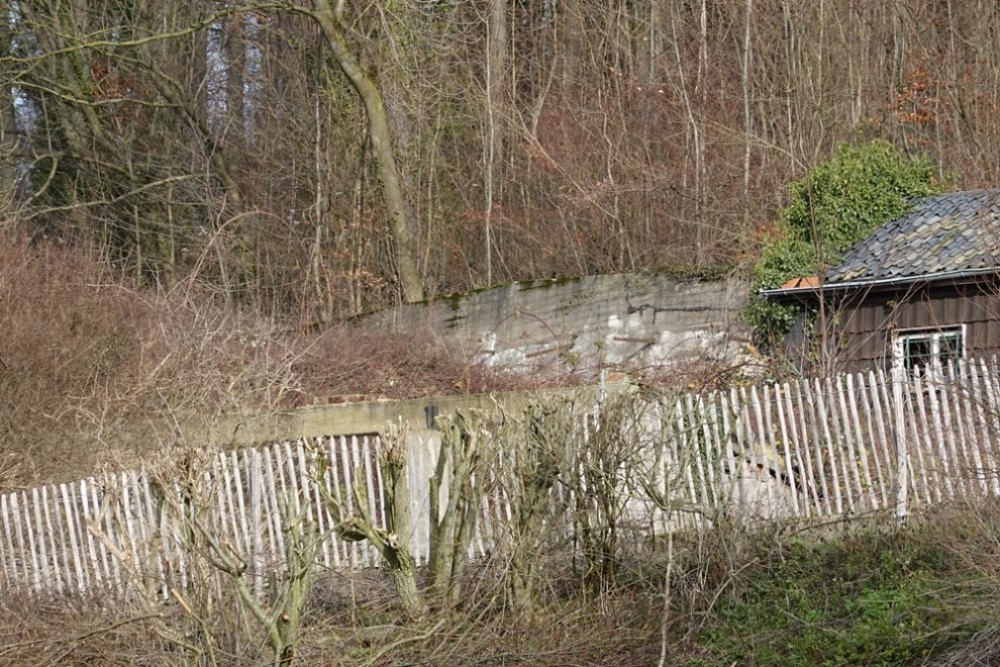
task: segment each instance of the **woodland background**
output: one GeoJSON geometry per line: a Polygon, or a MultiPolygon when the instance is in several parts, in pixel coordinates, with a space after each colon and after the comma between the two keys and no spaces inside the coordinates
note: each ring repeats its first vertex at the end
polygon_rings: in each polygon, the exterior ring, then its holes
{"type": "MultiPolygon", "coordinates": [[[[889,146],[932,167],[934,190],[997,187],[1000,155],[1000,4],[992,0],[7,0],[0,3],[0,494],[161,461],[182,468],[203,453],[206,442],[185,442],[180,425],[246,410],[265,420],[274,410],[324,401],[340,393],[393,398],[532,387],[543,380],[494,372],[456,356],[438,332],[407,330],[401,336],[348,326],[356,315],[403,303],[517,280],[667,268],[690,274],[751,273],[764,248],[776,247],[791,186],[846,145],[889,146]]],[[[608,523],[591,549],[514,539],[523,563],[499,552],[469,575],[464,605],[436,609],[425,622],[403,622],[385,581],[320,577],[296,597],[295,624],[277,606],[215,605],[209,596],[150,606],[91,598],[12,596],[1,580],[0,655],[10,665],[481,664],[878,665],[996,664],[1000,643],[1000,510],[994,497],[929,512],[907,528],[774,525],[751,530],[713,515],[714,529],[667,542],[630,541],[608,523]],[[524,580],[538,595],[532,614],[504,606],[509,580],[524,580]],[[302,631],[270,655],[276,626],[302,631]],[[577,563],[596,556],[612,566],[603,572],[577,563]]],[[[728,376],[717,369],[692,377],[670,371],[674,389],[708,388],[728,376]]],[[[589,470],[611,492],[623,458],[589,470]]],[[[619,457],[625,449],[595,447],[595,456],[619,457]]],[[[669,393],[671,386],[635,382],[644,391],[669,393]]],[[[561,443],[567,430],[543,421],[561,443]]]]}
{"type": "Polygon", "coordinates": [[[6,221],[31,237],[96,242],[107,261],[143,284],[169,289],[192,276],[258,312],[317,325],[398,302],[528,278],[603,273],[680,265],[697,270],[739,266],[769,237],[789,183],[845,141],[883,137],[905,153],[930,155],[941,177],[960,189],[996,185],[1000,134],[1000,7],[994,2],[891,0],[691,0],[683,3],[642,0],[417,0],[265,2],[71,0],[12,2],[0,30],[3,213],[6,221]],[[387,183],[384,156],[391,157],[398,184],[387,183]]]}

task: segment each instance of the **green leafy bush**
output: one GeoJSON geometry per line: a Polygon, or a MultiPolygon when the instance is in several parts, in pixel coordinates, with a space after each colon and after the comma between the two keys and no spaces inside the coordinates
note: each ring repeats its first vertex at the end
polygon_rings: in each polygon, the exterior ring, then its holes
{"type": "Polygon", "coordinates": [[[774,666],[831,667],[854,665],[893,667],[922,664],[966,641],[983,627],[969,607],[987,600],[975,600],[962,586],[961,570],[950,549],[919,529],[915,533],[863,534],[826,543],[792,543],[777,553],[762,553],[753,566],[745,569],[746,584],[720,598],[713,621],[699,637],[716,658],[701,664],[774,666]]]}
{"type": "MultiPolygon", "coordinates": [[[[832,157],[810,170],[806,176],[790,185],[790,204],[780,213],[775,236],[767,244],[753,274],[753,291],[779,287],[790,278],[819,275],[838,263],[846,251],[876,230],[880,225],[905,213],[912,198],[941,192],[932,164],[926,159],[905,157],[886,141],[877,140],[864,144],[842,144],[832,157]]],[[[747,307],[745,316],[754,327],[757,343],[766,349],[778,344],[794,322],[795,312],[793,308],[777,305],[755,296],[747,307]]]]}

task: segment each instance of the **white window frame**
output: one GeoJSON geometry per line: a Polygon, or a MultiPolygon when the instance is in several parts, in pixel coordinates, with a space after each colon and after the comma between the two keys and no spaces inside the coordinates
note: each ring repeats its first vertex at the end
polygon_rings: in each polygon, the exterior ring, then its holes
{"type": "Polygon", "coordinates": [[[906,329],[893,332],[893,366],[904,371],[907,377],[913,377],[913,363],[907,363],[906,354],[906,344],[911,341],[926,341],[930,343],[929,363],[922,368],[923,378],[944,380],[944,364],[941,358],[941,342],[945,339],[957,336],[959,345],[958,359],[964,359],[966,355],[966,324],[958,324],[953,326],[930,329],[906,329]]]}

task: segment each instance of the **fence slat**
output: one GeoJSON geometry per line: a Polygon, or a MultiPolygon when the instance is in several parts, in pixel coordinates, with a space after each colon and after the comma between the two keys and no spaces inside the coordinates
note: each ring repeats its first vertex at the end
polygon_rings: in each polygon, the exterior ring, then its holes
{"type": "Polygon", "coordinates": [[[839,477],[839,487],[846,503],[846,510],[851,513],[857,510],[851,482],[853,478],[852,471],[853,466],[846,451],[838,407],[838,387],[834,385],[833,378],[827,376],[819,386],[821,391],[819,404],[823,412],[823,420],[828,429],[824,434],[827,440],[827,447],[831,460],[831,468],[839,477]]]}
{"type": "Polygon", "coordinates": [[[17,564],[18,556],[21,556],[23,565],[23,549],[15,549],[13,541],[12,521],[18,521],[19,517],[15,513],[12,518],[8,503],[8,496],[4,495],[0,497],[0,515],[4,531],[4,539],[2,547],[5,551],[4,566],[4,584],[17,582],[22,579],[27,579],[27,570],[19,571],[17,564]]]}
{"type": "MultiPolygon", "coordinates": [[[[812,426],[819,471],[825,487],[827,480],[825,473],[825,468],[829,468],[829,487],[833,492],[833,506],[827,513],[839,515],[843,514],[843,500],[837,472],[837,459],[833,453],[829,425],[825,408],[820,380],[816,379],[814,384],[805,386],[814,391],[807,391],[806,396],[814,420],[812,426]],[[827,466],[823,466],[824,454],[826,454],[827,466]],[[826,443],[826,450],[822,447],[826,443]]],[[[823,493],[829,498],[828,492],[823,493]]]]}
{"type": "Polygon", "coordinates": [[[875,390],[875,373],[869,372],[867,376],[859,375],[859,385],[860,401],[871,448],[870,453],[875,469],[875,476],[877,480],[876,491],[879,495],[882,507],[888,507],[890,503],[886,489],[889,483],[889,466],[887,462],[888,441],[881,411],[878,394],[875,390]]]}
{"type": "Polygon", "coordinates": [[[710,509],[717,512],[723,505],[723,497],[728,492],[722,487],[726,478],[724,473],[725,463],[725,457],[723,439],[721,435],[721,425],[719,419],[719,395],[716,391],[704,399],[700,399],[707,408],[707,418],[704,423],[703,429],[706,445],[706,453],[709,463],[708,469],[711,482],[712,496],[710,509]]]}
{"type": "Polygon", "coordinates": [[[319,459],[322,451],[322,438],[314,438],[310,440],[302,439],[300,445],[302,452],[301,464],[306,475],[305,494],[305,500],[309,506],[308,520],[312,521],[318,537],[316,556],[325,567],[331,567],[331,559],[329,549],[329,541],[325,538],[328,526],[326,507],[322,496],[321,489],[326,480],[320,477],[319,459]]]}
{"type": "Polygon", "coordinates": [[[977,438],[977,445],[974,450],[976,457],[977,469],[977,478],[981,480],[985,491],[987,487],[987,481],[990,475],[995,475],[996,465],[989,443],[988,425],[990,421],[987,415],[986,406],[987,397],[986,392],[981,385],[979,372],[977,365],[973,360],[968,363],[970,374],[970,391],[975,408],[976,422],[979,428],[975,431],[979,434],[977,438]]]}
{"type": "MultiPolygon", "coordinates": [[[[753,411],[753,421],[756,427],[756,432],[751,441],[755,443],[751,456],[755,459],[756,469],[755,474],[764,485],[767,509],[764,515],[769,518],[773,517],[776,511],[777,501],[775,497],[774,485],[767,482],[768,472],[774,467],[770,460],[774,457],[770,451],[765,450],[772,446],[769,437],[765,430],[765,426],[760,399],[755,385],[750,390],[750,397],[749,404],[753,411]]],[[[741,398],[746,404],[747,396],[745,387],[741,387],[741,398]]]]}
{"type": "MultiPolygon", "coordinates": [[[[341,483],[339,473],[340,466],[338,459],[342,438],[332,437],[327,442],[327,454],[329,466],[327,476],[329,493],[335,504],[333,511],[338,511],[344,507],[341,495],[341,483]]],[[[344,562],[343,567],[350,567],[350,555],[347,545],[334,530],[331,537],[334,565],[341,568],[341,562],[344,562]]],[[[331,524],[335,525],[337,520],[331,513],[331,524]]]]}
{"type": "Polygon", "coordinates": [[[269,557],[265,567],[269,569],[273,566],[273,560],[277,554],[285,554],[284,534],[281,521],[281,514],[278,503],[279,494],[284,492],[279,490],[275,469],[280,470],[280,464],[276,466],[272,459],[279,445],[263,448],[261,453],[263,465],[262,470],[262,480],[264,484],[264,496],[267,515],[266,519],[271,540],[271,550],[267,553],[269,557]]]}
{"type": "Polygon", "coordinates": [[[682,403],[679,399],[674,405],[673,412],[673,422],[678,436],[672,439],[672,446],[671,451],[672,463],[677,469],[684,481],[686,492],[686,501],[689,506],[697,504],[697,497],[690,456],[690,445],[686,425],[684,420],[682,403]]]}
{"type": "Polygon", "coordinates": [[[955,387],[957,391],[952,394],[953,411],[955,428],[958,434],[959,455],[958,460],[958,474],[968,480],[970,485],[974,485],[977,478],[974,473],[975,464],[970,464],[971,457],[970,450],[976,446],[968,441],[972,433],[968,426],[970,417],[968,413],[968,396],[967,391],[962,383],[962,367],[949,364],[947,368],[947,372],[951,385],[955,387]]]}
{"type": "Polygon", "coordinates": [[[929,431],[930,424],[926,414],[924,396],[927,389],[928,379],[921,377],[920,369],[915,369],[914,388],[911,394],[915,399],[916,406],[914,413],[913,427],[916,438],[917,450],[921,459],[921,467],[924,481],[929,487],[929,502],[941,502],[942,498],[941,488],[942,484],[939,474],[939,468],[934,461],[934,453],[933,441],[929,431]]]}
{"type": "Polygon", "coordinates": [[[727,504],[732,504],[734,499],[743,500],[746,495],[742,472],[743,466],[736,427],[734,422],[738,422],[736,415],[736,408],[738,401],[735,389],[731,389],[728,395],[720,393],[722,423],[723,429],[719,443],[724,447],[724,454],[721,458],[730,477],[730,481],[725,499],[727,504]]]}
{"type": "Polygon", "coordinates": [[[800,460],[793,463],[793,459],[798,453],[797,435],[794,428],[789,429],[789,424],[787,420],[790,416],[785,414],[785,402],[788,391],[788,383],[775,384],[775,401],[782,445],[781,455],[785,463],[785,471],[791,493],[792,509],[795,516],[808,516],[808,497],[804,505],[800,506],[799,495],[802,484],[799,476],[803,469],[800,460]],[[791,447],[790,434],[794,435],[796,442],[791,447]]]}
{"type": "Polygon", "coordinates": [[[247,553],[247,543],[240,524],[241,513],[235,496],[235,492],[233,488],[235,467],[231,466],[228,455],[224,452],[220,452],[214,459],[214,465],[221,474],[221,478],[217,477],[221,485],[221,489],[219,493],[220,501],[223,505],[223,524],[222,529],[225,536],[229,538],[230,543],[239,555],[247,553]],[[228,524],[224,521],[228,518],[228,524]]]}
{"type": "MultiPolygon", "coordinates": [[[[360,458],[359,468],[363,468],[367,490],[368,516],[375,527],[384,528],[384,518],[378,510],[380,502],[376,500],[376,491],[372,466],[373,465],[369,437],[365,435],[360,441],[355,452],[360,458]]],[[[380,557],[373,548],[369,547],[366,551],[369,555],[369,565],[378,564],[380,557]]]]}
{"type": "Polygon", "coordinates": [[[942,482],[941,494],[950,499],[955,498],[954,474],[952,470],[952,462],[942,422],[942,408],[938,396],[943,389],[940,376],[936,382],[928,382],[926,386],[927,400],[929,408],[929,417],[930,421],[929,428],[933,430],[933,438],[936,444],[935,453],[939,460],[942,482]]]}
{"type": "Polygon", "coordinates": [[[860,425],[856,410],[852,412],[849,406],[854,395],[853,386],[853,375],[838,377],[835,384],[842,426],[842,436],[845,440],[847,455],[855,485],[858,509],[873,508],[873,504],[869,494],[871,483],[867,460],[867,452],[864,446],[864,439],[860,432],[860,425]]]}
{"type": "Polygon", "coordinates": [[[915,375],[910,384],[903,388],[902,397],[905,419],[905,431],[908,435],[905,440],[909,452],[911,489],[916,495],[923,489],[923,502],[928,505],[932,502],[930,487],[926,478],[927,469],[925,465],[923,448],[918,429],[918,418],[915,405],[914,392],[920,392],[920,378],[915,375]],[[914,454],[916,458],[916,464],[914,465],[914,454]]]}
{"type": "MultiPolygon", "coordinates": [[[[257,600],[262,600],[264,593],[264,582],[263,569],[265,560],[264,549],[264,537],[265,533],[264,518],[264,502],[262,497],[264,489],[263,470],[260,451],[255,448],[250,452],[249,469],[247,473],[249,488],[249,508],[253,532],[250,559],[250,573],[253,578],[253,594],[257,600]]],[[[270,542],[271,550],[274,546],[273,540],[270,542]]]]}
{"type": "Polygon", "coordinates": [[[68,484],[62,483],[59,488],[62,499],[62,512],[66,518],[66,528],[68,533],[71,553],[76,577],[76,589],[83,594],[87,591],[87,578],[84,572],[84,563],[80,548],[80,541],[77,532],[78,519],[77,514],[78,505],[71,500],[68,484]]]}
{"type": "MultiPolygon", "coordinates": [[[[40,588],[52,586],[53,581],[49,573],[48,551],[46,543],[46,537],[50,533],[43,524],[42,513],[42,506],[43,502],[42,495],[45,491],[45,487],[32,489],[32,506],[34,511],[35,523],[33,529],[29,531],[29,537],[37,536],[39,549],[36,568],[37,568],[38,583],[40,588]]],[[[55,585],[58,589],[58,580],[55,585]]]]}
{"type": "Polygon", "coordinates": [[[802,397],[803,389],[801,382],[797,382],[793,384],[786,383],[786,404],[788,408],[789,415],[797,415],[799,421],[791,420],[793,437],[798,452],[800,469],[803,473],[803,484],[806,491],[805,498],[808,517],[814,512],[818,515],[822,515],[826,496],[824,495],[822,482],[817,483],[818,477],[817,471],[813,463],[813,456],[810,446],[810,435],[807,426],[807,417],[802,397]],[[793,407],[792,398],[794,393],[795,403],[793,407]]]}
{"type": "Polygon", "coordinates": [[[860,374],[852,374],[847,376],[847,406],[854,428],[851,434],[853,447],[856,441],[859,458],[861,462],[865,489],[864,494],[870,509],[878,509],[880,505],[878,494],[871,472],[871,460],[878,461],[875,452],[874,438],[870,428],[870,420],[863,425],[858,407],[858,398],[864,385],[864,377],[860,374]],[[865,424],[869,426],[867,434],[863,428],[865,424]],[[855,389],[855,380],[859,386],[855,389]]]}
{"type": "MultiPolygon", "coordinates": [[[[895,444],[895,411],[890,384],[885,375],[885,371],[878,369],[877,378],[871,385],[872,401],[879,430],[879,438],[883,444],[881,452],[883,465],[885,469],[885,484],[886,506],[892,506],[896,504],[896,498],[891,491],[899,473],[896,469],[897,462],[895,444]]],[[[877,377],[873,373],[870,377],[877,377]]]]}
{"type": "Polygon", "coordinates": [[[986,436],[984,446],[988,453],[989,467],[987,473],[988,479],[983,480],[984,490],[992,489],[992,493],[1000,495],[1000,471],[996,468],[998,457],[998,446],[1000,446],[1000,416],[998,412],[1000,406],[995,371],[997,367],[997,360],[994,356],[992,370],[985,360],[980,361],[981,372],[986,394],[984,400],[988,418],[985,420],[984,429],[986,436]],[[993,484],[988,484],[991,478],[993,484]]]}
{"type": "Polygon", "coordinates": [[[940,409],[939,419],[942,425],[947,446],[947,455],[949,462],[949,471],[952,484],[957,491],[963,494],[967,493],[970,485],[974,485],[974,481],[966,478],[961,457],[959,440],[961,436],[956,437],[956,433],[961,428],[958,424],[958,420],[952,415],[953,385],[951,381],[946,379],[938,398],[940,409]]]}

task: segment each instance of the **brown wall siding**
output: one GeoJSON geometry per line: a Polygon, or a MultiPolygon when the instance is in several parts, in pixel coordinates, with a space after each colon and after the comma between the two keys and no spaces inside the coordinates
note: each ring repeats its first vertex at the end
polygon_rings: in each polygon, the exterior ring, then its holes
{"type": "Polygon", "coordinates": [[[844,370],[849,371],[867,370],[872,367],[890,369],[892,360],[892,332],[904,329],[929,329],[966,324],[966,355],[973,358],[988,357],[1000,353],[1000,290],[987,286],[966,285],[916,289],[906,292],[872,293],[851,298],[835,305],[831,310],[837,314],[829,327],[834,334],[838,349],[838,357],[844,370]]]}

